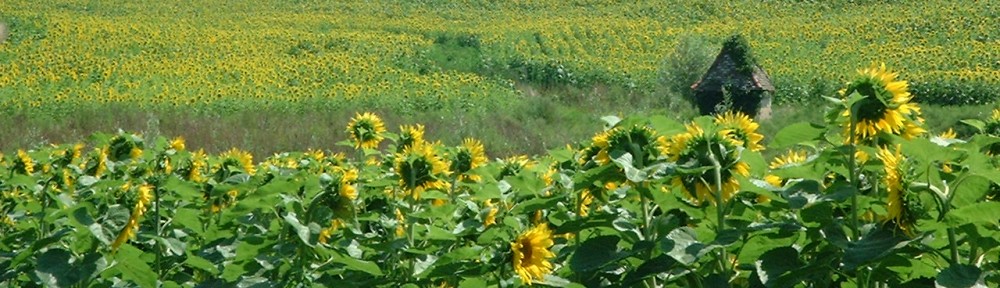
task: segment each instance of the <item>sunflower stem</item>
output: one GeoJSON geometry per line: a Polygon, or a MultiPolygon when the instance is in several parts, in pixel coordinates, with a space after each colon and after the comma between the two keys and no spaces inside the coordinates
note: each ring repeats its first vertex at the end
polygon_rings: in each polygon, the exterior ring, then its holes
{"type": "Polygon", "coordinates": [[[860,193],[859,188],[859,181],[856,169],[856,153],[857,149],[856,144],[856,137],[855,135],[856,131],[857,117],[852,112],[849,131],[849,158],[848,165],[850,180],[855,192],[851,196],[852,205],[851,212],[851,230],[855,241],[860,239],[859,231],[858,198],[857,194],[860,193]]]}
{"type": "Polygon", "coordinates": [[[947,229],[949,244],[951,260],[951,264],[954,265],[959,264],[959,256],[957,248],[957,242],[955,229],[950,227],[947,229]]]}
{"type": "MultiPolygon", "coordinates": [[[[722,179],[722,166],[720,162],[712,149],[708,149],[709,156],[708,158],[711,162],[713,166],[714,178],[716,193],[714,193],[717,213],[716,237],[722,234],[725,227],[724,219],[726,206],[724,202],[722,179]]],[[[728,265],[726,263],[728,256],[725,247],[721,247],[719,251],[718,263],[719,263],[720,272],[725,279],[729,279],[728,265]]]]}

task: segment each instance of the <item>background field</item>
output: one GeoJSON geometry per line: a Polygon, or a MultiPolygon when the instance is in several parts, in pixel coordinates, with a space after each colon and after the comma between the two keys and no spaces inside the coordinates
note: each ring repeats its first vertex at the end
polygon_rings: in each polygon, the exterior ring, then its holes
{"type": "MultiPolygon", "coordinates": [[[[818,120],[816,111],[798,109],[836,91],[856,70],[878,60],[903,73],[900,78],[910,80],[917,101],[935,105],[988,104],[1000,97],[1000,32],[997,5],[984,1],[822,1],[733,2],[729,1],[658,1],[647,3],[608,3],[601,1],[412,1],[407,3],[358,1],[158,1],[151,3],[99,1],[3,1],[0,5],[0,21],[8,22],[13,34],[0,48],[0,151],[44,143],[74,141],[97,131],[125,130],[188,136],[190,145],[218,152],[237,145],[259,155],[308,148],[331,148],[330,143],[344,139],[343,122],[357,111],[378,111],[391,126],[416,122],[428,124],[428,134],[453,144],[467,136],[483,138],[492,154],[537,153],[591,135],[600,115],[666,114],[676,119],[691,118],[686,87],[705,71],[724,38],[736,33],[745,35],[776,85],[777,120],[763,124],[766,134],[796,120],[818,120]]],[[[927,105],[935,131],[954,122],[953,109],[927,105]]],[[[962,110],[975,114],[986,110],[975,106],[962,110]]]]}

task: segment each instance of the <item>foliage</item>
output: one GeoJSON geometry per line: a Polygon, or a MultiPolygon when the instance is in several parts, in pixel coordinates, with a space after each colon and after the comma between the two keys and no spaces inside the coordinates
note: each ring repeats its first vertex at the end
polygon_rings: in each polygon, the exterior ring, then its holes
{"type": "Polygon", "coordinates": [[[7,267],[0,280],[6,286],[193,286],[197,285],[334,286],[502,286],[541,285],[563,287],[600,286],[763,286],[767,287],[925,285],[930,282],[947,287],[981,287],[998,282],[1000,246],[1000,205],[996,201],[1000,178],[993,148],[1000,138],[989,131],[997,117],[964,121],[982,131],[966,139],[921,135],[905,139],[887,132],[860,144],[847,140],[839,117],[844,109],[863,109],[857,93],[835,100],[827,123],[789,125],[764,145],[753,121],[735,114],[680,123],[663,116],[607,118],[604,130],[589,140],[536,157],[514,157],[489,161],[474,140],[452,147],[425,138],[420,125],[375,132],[387,140],[370,150],[347,139],[336,144],[354,151],[351,156],[316,150],[275,154],[258,163],[253,156],[237,148],[215,156],[189,150],[182,139],[152,138],[126,133],[94,135],[87,144],[47,145],[0,157],[0,265],[7,267]],[[795,150],[767,161],[758,150],[795,150]]]}

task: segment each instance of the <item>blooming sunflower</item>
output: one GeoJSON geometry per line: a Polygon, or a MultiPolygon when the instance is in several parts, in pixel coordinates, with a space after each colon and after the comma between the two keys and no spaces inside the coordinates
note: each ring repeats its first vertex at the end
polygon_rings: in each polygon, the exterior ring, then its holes
{"type": "Polygon", "coordinates": [[[118,235],[112,244],[112,251],[116,250],[130,238],[135,235],[140,219],[145,213],[153,197],[152,193],[154,188],[150,185],[146,184],[139,187],[136,203],[130,216],[126,224],[122,230],[118,235]]]}
{"type": "Polygon", "coordinates": [[[451,161],[451,171],[458,174],[458,180],[461,181],[467,180],[477,182],[481,180],[481,176],[471,173],[472,170],[486,164],[488,160],[485,154],[485,150],[483,144],[478,140],[471,138],[465,138],[455,152],[451,161]]]}
{"type": "Polygon", "coordinates": [[[903,136],[908,139],[926,132],[922,127],[923,123],[919,106],[914,103],[909,103],[912,97],[908,90],[907,81],[897,80],[898,73],[889,72],[882,63],[881,65],[859,70],[859,76],[839,92],[846,102],[846,98],[854,93],[860,94],[863,98],[853,105],[860,105],[856,108],[846,107],[841,113],[844,129],[844,134],[850,139],[851,119],[857,119],[854,135],[856,143],[866,142],[874,138],[880,133],[884,133],[903,136]],[[852,110],[857,110],[857,115],[852,115],[852,110]]]}
{"type": "Polygon", "coordinates": [[[887,220],[893,222],[908,235],[912,235],[912,225],[915,219],[907,212],[907,204],[904,186],[906,163],[906,158],[902,156],[900,149],[901,146],[897,144],[894,152],[885,147],[880,148],[878,152],[877,157],[882,160],[886,175],[881,179],[887,191],[887,220]]]}
{"type": "Polygon", "coordinates": [[[382,134],[386,132],[384,124],[380,118],[374,114],[366,111],[364,114],[358,113],[356,115],[349,123],[346,130],[354,144],[356,148],[367,149],[375,149],[384,138],[382,134]]]}
{"type": "Polygon", "coordinates": [[[714,168],[700,172],[678,173],[671,182],[674,187],[681,187],[696,205],[708,200],[715,204],[715,194],[721,192],[723,201],[730,199],[739,189],[737,175],[744,176],[749,176],[749,165],[740,160],[740,144],[738,140],[733,138],[727,131],[707,132],[696,123],[691,123],[686,126],[686,132],[675,135],[668,140],[662,140],[661,148],[671,161],[688,168],[696,168],[714,166],[711,158],[714,154],[721,167],[721,176],[722,192],[717,189],[714,168]]]}
{"type": "Polygon", "coordinates": [[[399,176],[400,186],[404,188],[405,192],[414,199],[419,199],[422,192],[429,189],[445,190],[451,186],[447,179],[447,175],[451,173],[448,168],[449,164],[444,160],[436,150],[435,145],[425,142],[417,142],[400,153],[395,158],[395,172],[399,176]]]}
{"type": "Polygon", "coordinates": [[[551,231],[546,223],[542,223],[518,236],[516,240],[510,244],[513,252],[513,265],[515,272],[519,275],[523,282],[530,285],[533,281],[543,279],[544,276],[552,271],[553,265],[548,261],[555,256],[549,249],[554,244],[551,231]]]}
{"type": "Polygon", "coordinates": [[[425,129],[423,125],[418,124],[416,125],[404,125],[400,127],[399,142],[397,148],[397,152],[400,152],[414,143],[420,142],[424,142],[424,133],[425,129]]]}
{"type": "Polygon", "coordinates": [[[579,202],[577,206],[577,212],[580,217],[588,217],[590,210],[590,206],[593,202],[595,197],[590,191],[590,190],[585,188],[585,189],[580,190],[579,202]]]}
{"type": "Polygon", "coordinates": [[[728,111],[722,114],[718,114],[714,119],[715,124],[722,128],[724,132],[728,133],[732,137],[743,147],[752,151],[761,151],[765,147],[760,143],[764,136],[758,133],[759,124],[755,123],[748,115],[739,112],[728,111]]]}
{"type": "Polygon", "coordinates": [[[176,151],[184,151],[186,147],[185,140],[183,137],[178,136],[170,141],[169,144],[170,149],[172,149],[176,151]]]}

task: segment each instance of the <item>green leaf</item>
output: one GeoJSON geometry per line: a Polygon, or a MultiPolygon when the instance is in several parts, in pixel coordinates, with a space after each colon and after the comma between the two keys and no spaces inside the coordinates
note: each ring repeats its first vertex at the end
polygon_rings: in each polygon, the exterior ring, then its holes
{"type": "Polygon", "coordinates": [[[852,270],[860,266],[882,258],[896,250],[903,247],[914,240],[908,238],[902,233],[887,229],[877,228],[865,235],[861,240],[853,242],[849,242],[844,252],[843,266],[845,270],[852,270]]]}
{"type": "Polygon", "coordinates": [[[968,205],[977,203],[984,199],[984,198],[989,191],[991,185],[991,181],[985,177],[978,175],[970,175],[962,181],[958,183],[958,186],[952,189],[953,197],[950,203],[955,207],[961,208],[968,205]]]}
{"type": "Polygon", "coordinates": [[[677,262],[666,254],[662,254],[644,262],[638,266],[635,270],[625,276],[622,284],[626,287],[633,287],[638,283],[648,277],[669,270],[673,266],[677,264],[677,262]]]}
{"type": "Polygon", "coordinates": [[[513,207],[509,213],[513,214],[517,214],[555,207],[565,197],[560,197],[552,196],[554,197],[541,198],[541,197],[521,202],[517,204],[513,207]]]}
{"type": "Polygon", "coordinates": [[[778,247],[762,254],[759,259],[754,264],[756,274],[761,283],[768,287],[775,287],[775,284],[779,282],[778,279],[785,274],[803,266],[805,264],[799,258],[799,254],[797,250],[791,247],[778,247]]]}
{"type": "Polygon", "coordinates": [[[696,262],[704,253],[705,244],[698,242],[695,231],[689,227],[680,227],[672,231],[664,238],[660,241],[660,246],[663,251],[670,251],[666,253],[675,260],[684,265],[689,266],[696,262]]]}
{"type": "Polygon", "coordinates": [[[966,120],[961,120],[959,121],[960,123],[968,125],[975,128],[981,133],[985,131],[985,122],[982,121],[977,119],[964,119],[966,120]]]}
{"type": "Polygon", "coordinates": [[[1000,202],[983,202],[979,203],[970,204],[952,211],[948,212],[945,218],[946,222],[954,227],[956,227],[971,223],[983,223],[987,224],[992,223],[996,223],[997,219],[1000,219],[1000,202]]]}
{"type": "Polygon", "coordinates": [[[656,115],[649,117],[649,126],[660,135],[671,135],[677,132],[683,131],[685,128],[683,124],[679,122],[669,118],[664,115],[656,115]]]}
{"type": "Polygon", "coordinates": [[[70,262],[71,256],[70,252],[63,249],[55,248],[57,249],[50,249],[37,257],[37,264],[35,274],[42,282],[45,286],[52,287],[66,287],[74,284],[80,279],[70,280],[69,275],[72,265],[70,262]]]}
{"type": "Polygon", "coordinates": [[[633,166],[633,156],[629,153],[618,150],[614,150],[611,154],[613,161],[616,165],[624,170],[626,178],[631,181],[635,183],[640,183],[646,181],[648,176],[646,172],[639,169],[633,166]]]}
{"type": "Polygon", "coordinates": [[[382,271],[377,264],[369,261],[361,260],[345,256],[339,253],[332,253],[332,260],[337,263],[343,264],[348,269],[366,273],[375,276],[380,276],[384,275],[382,271]]]}
{"type": "Polygon", "coordinates": [[[485,279],[477,277],[478,278],[466,278],[462,279],[458,286],[460,288],[474,288],[487,287],[489,283],[485,279]]]}
{"type": "Polygon", "coordinates": [[[310,228],[300,223],[295,213],[293,212],[289,212],[283,217],[285,222],[289,224],[295,230],[298,237],[302,242],[304,244],[310,247],[316,246],[310,241],[310,228]]]}
{"type": "Polygon", "coordinates": [[[621,122],[621,118],[620,118],[616,116],[605,116],[600,118],[605,124],[605,130],[610,129],[614,127],[620,122],[621,122]]]}
{"type": "Polygon", "coordinates": [[[570,262],[570,266],[573,271],[585,275],[619,259],[622,255],[618,250],[619,237],[614,235],[606,235],[589,239],[582,243],[576,250],[570,262]]]}
{"type": "Polygon", "coordinates": [[[935,281],[936,287],[955,288],[967,288],[971,287],[980,288],[986,288],[987,286],[982,282],[983,272],[980,268],[974,266],[962,264],[953,264],[953,265],[941,271],[935,281]]]}
{"type": "Polygon", "coordinates": [[[157,276],[148,264],[140,258],[143,252],[137,248],[129,244],[123,244],[117,251],[115,258],[118,263],[116,267],[122,274],[123,279],[132,281],[142,287],[155,287],[157,280],[157,276]]]}
{"type": "Polygon", "coordinates": [[[451,232],[439,227],[432,225],[425,225],[427,230],[427,234],[426,235],[427,239],[434,240],[457,240],[456,236],[451,232]]]}
{"type": "Polygon", "coordinates": [[[825,127],[818,125],[804,122],[800,122],[787,126],[779,131],[768,146],[772,149],[788,147],[797,144],[821,139],[826,130],[825,127]]]}
{"type": "Polygon", "coordinates": [[[184,263],[193,268],[199,269],[208,272],[212,275],[216,275],[220,272],[215,264],[201,257],[192,254],[188,254],[186,259],[185,259],[184,263]]]}

